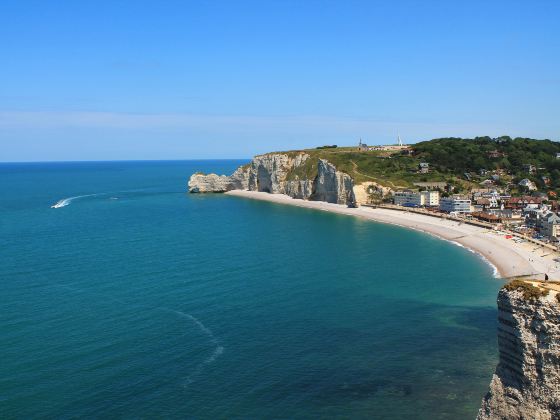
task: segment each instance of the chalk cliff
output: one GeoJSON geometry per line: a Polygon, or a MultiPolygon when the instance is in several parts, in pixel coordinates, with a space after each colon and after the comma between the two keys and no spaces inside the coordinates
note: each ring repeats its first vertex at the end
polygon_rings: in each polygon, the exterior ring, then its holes
{"type": "Polygon", "coordinates": [[[291,152],[289,153],[273,153],[257,156],[247,165],[240,167],[230,176],[211,174],[207,175],[201,174],[193,174],[188,183],[189,191],[193,193],[214,192],[224,192],[237,189],[266,192],[276,194],[285,194],[294,198],[350,205],[355,205],[354,186],[352,178],[347,174],[338,170],[334,165],[324,159],[313,159],[305,152],[291,152]]]}
{"type": "Polygon", "coordinates": [[[519,281],[514,281],[501,290],[498,296],[498,332],[499,362],[491,382],[489,391],[483,400],[477,419],[481,420],[492,419],[514,419],[556,420],[560,419],[560,304],[558,292],[541,287],[537,282],[526,283],[519,281]]]}
{"type": "Polygon", "coordinates": [[[224,192],[236,189],[247,189],[249,180],[249,174],[245,167],[240,167],[230,176],[211,174],[206,175],[199,173],[193,174],[190,178],[188,183],[189,191],[195,193],[220,192],[224,192]]]}

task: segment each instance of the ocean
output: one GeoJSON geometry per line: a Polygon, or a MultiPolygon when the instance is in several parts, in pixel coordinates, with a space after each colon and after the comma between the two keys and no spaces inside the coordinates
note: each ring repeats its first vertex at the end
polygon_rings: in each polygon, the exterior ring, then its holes
{"type": "Polygon", "coordinates": [[[229,173],[244,161],[206,161],[47,163],[0,164],[0,284],[0,417],[5,419],[80,418],[312,419],[317,418],[438,419],[474,419],[497,362],[495,295],[503,282],[494,278],[492,267],[466,249],[421,233],[346,216],[217,194],[199,195],[186,193],[186,181],[195,171],[229,173]]]}

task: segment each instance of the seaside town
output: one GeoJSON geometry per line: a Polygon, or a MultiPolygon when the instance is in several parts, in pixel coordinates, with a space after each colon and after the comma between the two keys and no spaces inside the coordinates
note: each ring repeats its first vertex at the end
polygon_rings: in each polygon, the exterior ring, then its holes
{"type": "MultiPolygon", "coordinates": [[[[539,191],[537,185],[531,178],[539,177],[545,186],[550,185],[550,178],[546,175],[539,175],[540,171],[545,169],[528,162],[521,167],[528,176],[515,183],[512,172],[502,169],[489,170],[482,168],[476,172],[463,172],[463,178],[470,187],[459,190],[456,182],[435,181],[413,182],[414,188],[393,189],[390,194],[381,198],[376,194],[375,188],[370,190],[370,204],[388,208],[398,208],[444,218],[452,218],[486,227],[490,227],[499,232],[503,231],[507,239],[522,242],[529,240],[560,249],[560,206],[554,191],[539,191]]],[[[403,145],[399,135],[397,145],[368,146],[360,140],[357,150],[361,152],[379,151],[404,155],[412,154],[412,146],[403,145]]],[[[430,174],[430,162],[419,162],[416,170],[416,174],[430,174]]],[[[487,153],[489,158],[495,159],[507,157],[503,152],[492,150],[487,153]]],[[[554,158],[560,160],[560,153],[555,153],[554,158]]]]}

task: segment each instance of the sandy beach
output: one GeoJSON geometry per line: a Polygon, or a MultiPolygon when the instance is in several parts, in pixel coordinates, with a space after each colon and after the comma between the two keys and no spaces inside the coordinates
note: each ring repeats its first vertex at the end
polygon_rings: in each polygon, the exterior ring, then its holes
{"type": "Polygon", "coordinates": [[[364,218],[369,220],[396,225],[424,232],[461,245],[473,251],[483,257],[496,268],[498,276],[503,278],[527,276],[542,280],[546,272],[552,280],[560,280],[560,264],[554,261],[558,254],[530,243],[517,243],[491,230],[454,221],[404,211],[381,208],[371,208],[367,207],[351,208],[342,205],[323,202],[294,199],[285,195],[251,191],[234,190],[225,194],[233,196],[261,200],[364,218]]]}

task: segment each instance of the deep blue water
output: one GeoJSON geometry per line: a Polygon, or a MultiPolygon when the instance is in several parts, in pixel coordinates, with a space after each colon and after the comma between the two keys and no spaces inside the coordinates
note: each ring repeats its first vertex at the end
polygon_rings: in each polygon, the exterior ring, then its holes
{"type": "Polygon", "coordinates": [[[196,170],[230,173],[241,161],[185,161],[177,162],[139,162],[0,164],[0,284],[0,418],[366,418],[473,419],[497,361],[495,330],[495,297],[501,283],[492,277],[492,269],[469,251],[414,231],[311,210],[220,195],[186,195],[186,179],[196,170]],[[50,208],[62,199],[78,196],[62,208],[50,208]]]}

